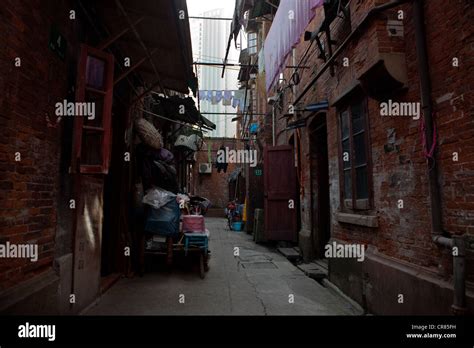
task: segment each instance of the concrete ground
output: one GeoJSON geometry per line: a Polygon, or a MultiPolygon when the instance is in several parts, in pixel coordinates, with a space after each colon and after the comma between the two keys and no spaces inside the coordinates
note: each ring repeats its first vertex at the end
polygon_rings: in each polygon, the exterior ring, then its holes
{"type": "MultiPolygon", "coordinates": [[[[274,249],[254,243],[251,236],[243,232],[228,231],[225,218],[206,218],[206,226],[211,232],[210,245],[211,255],[209,271],[204,279],[200,279],[197,269],[176,266],[170,271],[155,269],[141,277],[120,280],[83,314],[90,315],[351,315],[358,314],[356,309],[345,300],[307,276],[274,249]],[[239,256],[234,256],[235,247],[239,248],[239,256]]],[[[157,264],[165,261],[158,259],[151,259],[157,264]]]]}

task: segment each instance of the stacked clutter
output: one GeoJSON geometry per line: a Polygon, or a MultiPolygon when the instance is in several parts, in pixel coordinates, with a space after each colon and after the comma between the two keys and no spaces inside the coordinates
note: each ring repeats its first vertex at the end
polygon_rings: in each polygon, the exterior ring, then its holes
{"type": "Polygon", "coordinates": [[[180,210],[176,195],[168,191],[157,188],[151,188],[143,198],[143,203],[147,204],[150,208],[148,212],[145,224],[145,231],[153,234],[157,234],[163,236],[169,236],[174,238],[178,236],[179,232],[180,210]]]}
{"type": "Polygon", "coordinates": [[[147,205],[145,227],[145,231],[149,233],[165,236],[177,237],[179,233],[180,209],[177,200],[178,186],[176,169],[174,163],[174,156],[170,151],[162,147],[163,143],[161,135],[153,124],[142,118],[135,121],[135,128],[142,142],[137,145],[136,149],[138,169],[142,180],[143,189],[146,193],[143,199],[143,203],[147,205]]]}

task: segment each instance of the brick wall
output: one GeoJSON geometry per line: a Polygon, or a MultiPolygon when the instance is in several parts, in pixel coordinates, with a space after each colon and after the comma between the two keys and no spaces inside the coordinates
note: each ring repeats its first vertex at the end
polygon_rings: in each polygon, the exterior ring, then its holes
{"type": "MultiPolygon", "coordinates": [[[[335,214],[340,211],[338,121],[338,115],[335,107],[330,107],[326,115],[328,134],[328,144],[331,208],[332,217],[331,236],[336,239],[373,245],[383,254],[421,267],[435,274],[439,272],[446,277],[450,276],[451,256],[432,243],[427,166],[422,151],[419,121],[401,117],[380,117],[379,101],[368,97],[368,110],[373,182],[374,209],[365,213],[379,216],[379,228],[371,228],[339,223],[335,214]],[[389,134],[394,134],[395,145],[393,149],[385,146],[390,143],[389,134]],[[404,209],[397,209],[397,199],[404,199],[404,209]]],[[[474,44],[472,24],[467,21],[473,14],[473,6],[468,7],[468,1],[449,1],[433,0],[425,3],[426,29],[434,109],[438,136],[437,159],[442,197],[444,229],[452,234],[467,233],[473,235],[474,197],[473,192],[474,178],[472,174],[474,169],[473,86],[472,80],[474,44]],[[459,57],[459,68],[451,67],[452,57],[459,57]],[[459,152],[459,161],[453,162],[453,152],[459,152]]],[[[404,38],[389,37],[386,28],[386,19],[395,19],[396,11],[385,12],[363,29],[363,34],[351,42],[336,60],[338,65],[334,68],[334,76],[327,70],[301,101],[301,105],[322,100],[332,100],[350,87],[358,75],[372,64],[378,53],[396,52],[405,54],[408,77],[407,90],[394,96],[397,101],[421,102],[412,11],[412,4],[401,6],[404,11],[404,38]],[[342,57],[350,58],[350,67],[342,67],[342,57]]],[[[301,198],[307,208],[310,201],[310,177],[308,136],[306,130],[301,129],[304,152],[302,164],[304,192],[301,198]]],[[[310,66],[301,75],[301,82],[297,88],[297,96],[323,64],[313,49],[305,66],[310,66]]],[[[350,1],[352,30],[371,7],[381,1],[350,1]]],[[[278,144],[286,144],[293,131],[283,131],[287,121],[283,119],[278,121],[278,144]]],[[[347,29],[336,19],[332,26],[332,34],[340,45],[347,29]]],[[[316,16],[306,30],[316,30],[324,17],[322,9],[318,9],[316,16]]],[[[302,215],[303,228],[311,228],[310,219],[311,213],[306,210],[302,215]]],[[[308,44],[302,40],[296,49],[298,62],[308,44]]],[[[285,106],[293,101],[294,97],[289,90],[285,95],[285,106]]],[[[292,71],[285,71],[285,79],[289,78],[292,71]]]]}
{"type": "Polygon", "coordinates": [[[61,150],[61,128],[48,128],[45,117],[48,112],[54,122],[54,104],[67,97],[68,85],[68,69],[71,64],[75,64],[71,60],[75,37],[74,32],[76,24],[68,18],[69,11],[68,2],[60,1],[51,1],[45,2],[37,0],[28,2],[4,1],[0,9],[0,78],[0,243],[37,243],[39,247],[39,258],[37,262],[24,259],[0,259],[0,290],[10,287],[26,279],[45,271],[52,266],[57,220],[59,181],[60,183],[59,166],[61,150]],[[64,62],[48,48],[50,30],[53,22],[67,40],[69,49],[64,62]],[[21,67],[15,67],[15,57],[21,58],[21,67]],[[21,161],[14,161],[17,151],[21,156],[21,161]]]}
{"type": "Polygon", "coordinates": [[[229,200],[229,188],[228,177],[236,168],[236,163],[229,163],[226,174],[222,171],[218,174],[215,164],[217,152],[222,145],[231,149],[238,149],[238,142],[236,139],[226,138],[206,138],[204,147],[197,153],[196,162],[193,166],[193,188],[190,193],[197,195],[202,196],[210,200],[213,208],[225,208],[229,200]],[[211,160],[213,163],[212,174],[199,174],[199,163],[208,163],[208,144],[211,148],[211,160]]]}

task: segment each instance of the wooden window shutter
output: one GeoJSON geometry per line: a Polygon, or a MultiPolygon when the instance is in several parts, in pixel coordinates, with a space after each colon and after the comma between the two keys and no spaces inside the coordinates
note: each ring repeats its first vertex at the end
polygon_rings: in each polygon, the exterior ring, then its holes
{"type": "Polygon", "coordinates": [[[107,53],[86,45],[82,45],[79,59],[75,99],[75,103],[87,103],[89,110],[94,110],[94,117],[75,115],[74,124],[73,154],[71,168],[73,173],[96,174],[107,174],[109,169],[111,145],[111,132],[113,89],[114,57],[107,53]]]}

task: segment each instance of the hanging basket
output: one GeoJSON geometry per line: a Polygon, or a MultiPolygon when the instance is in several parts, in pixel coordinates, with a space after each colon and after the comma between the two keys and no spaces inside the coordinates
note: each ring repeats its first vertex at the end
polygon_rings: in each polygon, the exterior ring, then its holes
{"type": "Polygon", "coordinates": [[[135,121],[135,127],[141,140],[149,146],[158,150],[162,148],[163,142],[162,137],[158,130],[151,123],[144,119],[140,118],[135,121]]]}

